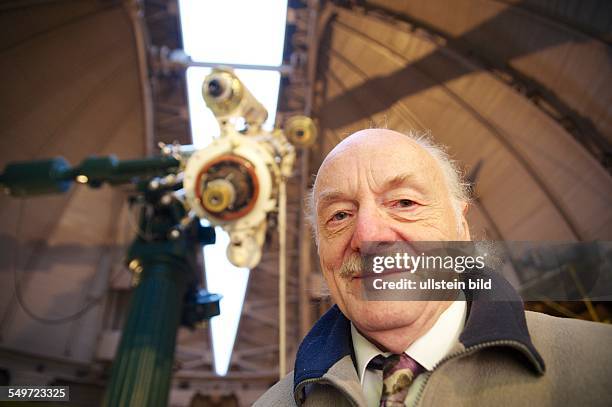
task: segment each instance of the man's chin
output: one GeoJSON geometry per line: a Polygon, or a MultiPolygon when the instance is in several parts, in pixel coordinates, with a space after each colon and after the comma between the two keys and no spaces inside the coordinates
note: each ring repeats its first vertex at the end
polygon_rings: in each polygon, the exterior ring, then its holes
{"type": "Polygon", "coordinates": [[[349,305],[347,317],[353,322],[360,331],[365,331],[370,332],[391,330],[403,327],[411,324],[418,318],[425,303],[421,302],[407,301],[355,301],[349,305]]]}

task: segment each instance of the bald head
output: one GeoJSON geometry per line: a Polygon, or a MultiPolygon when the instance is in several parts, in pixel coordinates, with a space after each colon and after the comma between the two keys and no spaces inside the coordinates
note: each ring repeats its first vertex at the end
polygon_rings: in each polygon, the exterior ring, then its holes
{"type": "Polygon", "coordinates": [[[335,146],[325,158],[317,174],[317,179],[319,178],[319,174],[324,173],[326,168],[326,164],[333,161],[338,157],[346,154],[350,155],[359,150],[372,151],[372,149],[380,150],[381,148],[387,148],[391,151],[406,148],[412,149],[420,147],[415,139],[398,132],[387,129],[364,129],[348,136],[335,146]]]}

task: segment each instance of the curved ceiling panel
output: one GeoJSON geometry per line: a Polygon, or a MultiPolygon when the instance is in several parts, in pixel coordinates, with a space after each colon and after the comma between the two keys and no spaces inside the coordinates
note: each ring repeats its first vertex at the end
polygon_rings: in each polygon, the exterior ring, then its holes
{"type": "Polygon", "coordinates": [[[585,240],[610,238],[612,227],[612,178],[594,158],[561,126],[522,95],[474,62],[443,46],[439,38],[406,25],[338,8],[336,17],[329,25],[321,47],[319,75],[325,86],[324,100],[319,103],[318,113],[325,138],[322,146],[324,154],[343,137],[360,128],[383,124],[398,130],[430,130],[436,140],[449,146],[452,153],[469,171],[479,164],[480,169],[476,183],[477,205],[481,207],[472,213],[473,225],[482,225],[483,229],[475,231],[476,236],[482,237],[486,228],[488,236],[514,240],[552,239],[585,240]]]}
{"type": "Polygon", "coordinates": [[[601,39],[609,38],[612,24],[612,5],[608,2],[594,2],[587,7],[580,3],[582,13],[577,13],[573,20],[567,18],[570,2],[558,2],[557,6],[535,1],[464,0],[452,1],[438,0],[423,2],[402,2],[383,0],[367,1],[370,6],[381,7],[442,34],[448,39],[448,46],[477,56],[493,67],[505,70],[509,68],[514,75],[557,107],[560,115],[572,117],[583,136],[608,147],[612,141],[612,113],[609,108],[612,103],[612,88],[609,84],[609,79],[612,75],[612,52],[609,45],[601,39]],[[587,21],[591,21],[589,32],[600,33],[595,37],[584,31],[579,31],[579,27],[586,27],[587,21]]]}
{"type": "MultiPolygon", "coordinates": [[[[145,139],[137,58],[130,19],[122,5],[115,2],[85,1],[64,1],[50,2],[12,1],[0,6],[0,19],[5,35],[0,43],[0,72],[3,78],[3,91],[0,95],[0,169],[11,161],[63,156],[74,166],[87,156],[115,154],[121,158],[133,158],[145,155],[145,139]]],[[[48,356],[87,361],[93,359],[103,303],[100,299],[108,286],[109,275],[122,258],[116,254],[125,242],[120,237],[119,214],[125,202],[125,193],[106,187],[96,190],[74,185],[70,192],[62,195],[19,200],[6,196],[0,197],[0,211],[3,215],[0,221],[0,284],[3,288],[0,298],[0,346],[48,356]],[[40,319],[57,319],[70,315],[90,303],[89,311],[60,324],[41,324],[26,313],[15,295],[15,272],[23,303],[40,319]]]]}
{"type": "Polygon", "coordinates": [[[612,41],[612,6],[608,0],[593,0],[586,2],[582,2],[547,0],[498,0],[501,2],[507,3],[544,16],[561,24],[569,26],[576,30],[583,31],[592,35],[600,38],[604,41],[608,42],[612,41]]]}

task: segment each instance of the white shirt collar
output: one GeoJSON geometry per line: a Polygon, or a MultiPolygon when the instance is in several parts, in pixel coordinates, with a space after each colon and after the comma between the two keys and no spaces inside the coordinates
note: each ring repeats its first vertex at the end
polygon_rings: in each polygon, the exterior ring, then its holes
{"type": "MultiPolygon", "coordinates": [[[[462,331],[464,326],[467,309],[465,300],[457,300],[452,303],[440,316],[433,326],[422,336],[415,341],[406,349],[405,353],[417,361],[428,370],[432,370],[435,365],[448,354],[451,349],[458,341],[459,336],[462,331]]],[[[357,365],[357,370],[362,386],[365,371],[367,366],[372,359],[380,354],[388,356],[390,352],[383,352],[365,338],[351,323],[351,331],[352,339],[357,365]]]]}

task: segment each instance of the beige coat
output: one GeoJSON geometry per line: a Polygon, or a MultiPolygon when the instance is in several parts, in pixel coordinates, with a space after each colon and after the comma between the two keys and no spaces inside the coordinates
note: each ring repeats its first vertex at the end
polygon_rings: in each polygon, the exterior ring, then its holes
{"type": "MultiPolygon", "coordinates": [[[[452,354],[442,361],[430,372],[423,374],[411,387],[409,397],[416,406],[602,406],[612,406],[612,325],[552,317],[540,313],[526,312],[526,321],[531,342],[537,351],[531,350],[518,342],[503,339],[484,341],[466,346],[460,342],[452,354]]],[[[338,359],[322,376],[295,383],[293,372],[276,384],[256,402],[254,406],[366,406],[355,367],[350,354],[338,359]]],[[[495,336],[495,329],[483,335],[495,336]]]]}

